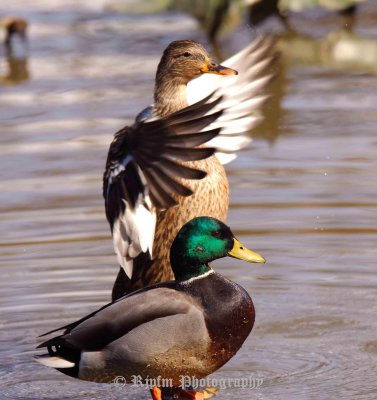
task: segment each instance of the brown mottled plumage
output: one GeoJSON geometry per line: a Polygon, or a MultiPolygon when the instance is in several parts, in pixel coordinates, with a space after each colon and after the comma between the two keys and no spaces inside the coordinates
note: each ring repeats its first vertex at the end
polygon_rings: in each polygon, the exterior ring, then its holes
{"type": "MultiPolygon", "coordinates": [[[[169,261],[169,252],[172,241],[183,224],[197,216],[206,215],[225,221],[229,204],[229,190],[227,178],[224,168],[215,155],[207,159],[184,163],[189,166],[206,172],[207,176],[200,180],[187,180],[175,178],[193,191],[193,195],[187,197],[173,196],[178,202],[177,206],[158,212],[156,229],[153,250],[153,262],[145,252],[136,257],[132,279],[129,279],[121,267],[113,289],[112,298],[115,300],[127,293],[151,284],[170,280],[174,278],[169,261]]],[[[155,99],[154,108],[156,114],[161,117],[167,116],[188,106],[186,91],[188,82],[204,73],[213,73],[223,75],[235,75],[236,71],[217,64],[212,61],[203,46],[196,42],[190,40],[174,41],[165,50],[157,69],[154,98],[155,99]]]]}
{"type": "MultiPolygon", "coordinates": [[[[201,180],[180,180],[193,191],[193,195],[188,197],[176,196],[179,205],[158,213],[154,247],[153,251],[154,257],[153,264],[159,268],[141,268],[143,279],[132,280],[132,287],[127,286],[126,291],[133,290],[151,284],[174,279],[169,260],[169,252],[171,244],[182,225],[195,217],[203,215],[211,216],[225,222],[229,203],[229,186],[224,168],[215,155],[207,159],[191,162],[187,162],[186,165],[206,172],[207,176],[201,180]]],[[[164,52],[157,70],[156,79],[154,108],[159,116],[164,116],[188,106],[186,91],[188,82],[203,73],[203,66],[210,65],[216,67],[202,45],[189,39],[171,43],[164,52]],[[186,53],[190,53],[192,57],[179,56],[186,53]]],[[[233,70],[229,70],[230,75],[233,70]]]]}
{"type": "Polygon", "coordinates": [[[188,40],[173,41],[165,50],[158,66],[156,75],[154,97],[155,102],[154,107],[156,114],[161,117],[165,116],[180,110],[188,106],[186,91],[188,82],[204,73],[213,73],[223,75],[233,75],[238,73],[231,69],[223,67],[213,62],[202,45],[194,41],[188,40]]]}

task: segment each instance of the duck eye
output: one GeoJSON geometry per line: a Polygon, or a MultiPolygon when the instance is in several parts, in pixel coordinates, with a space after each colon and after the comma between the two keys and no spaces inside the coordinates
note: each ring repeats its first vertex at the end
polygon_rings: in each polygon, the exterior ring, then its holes
{"type": "Polygon", "coordinates": [[[183,56],[186,57],[191,57],[191,53],[187,51],[184,53],[183,52],[183,56]]]}
{"type": "Polygon", "coordinates": [[[221,236],[221,231],[219,230],[214,231],[212,232],[212,236],[216,238],[220,238],[221,236]]]}

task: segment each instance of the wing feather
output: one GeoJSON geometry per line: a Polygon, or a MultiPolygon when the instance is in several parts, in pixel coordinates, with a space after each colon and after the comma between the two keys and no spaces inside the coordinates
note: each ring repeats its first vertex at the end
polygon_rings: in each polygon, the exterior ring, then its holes
{"type": "Polygon", "coordinates": [[[62,329],[66,330],[63,334],[48,340],[40,344],[37,348],[48,347],[50,354],[54,352],[53,347],[56,347],[58,355],[60,351],[64,351],[64,347],[84,351],[102,351],[107,345],[125,335],[129,332],[151,321],[173,315],[186,314],[193,310],[198,310],[198,306],[187,296],[182,292],[176,291],[171,283],[167,283],[158,285],[141,290],[123,298],[113,303],[108,304],[100,309],[73,323],[46,333],[43,336],[50,334],[62,329]]]}
{"type": "Polygon", "coordinates": [[[224,109],[224,113],[208,128],[224,127],[218,136],[207,144],[218,148],[216,154],[222,163],[227,163],[233,160],[236,156],[230,154],[246,146],[251,140],[249,133],[263,121],[262,107],[269,97],[266,93],[266,88],[275,75],[274,67],[276,60],[276,56],[273,51],[274,41],[265,37],[258,36],[249,46],[222,63],[238,71],[238,75],[224,78],[220,76],[205,74],[188,83],[187,93],[189,103],[194,102],[216,90],[222,97],[214,110],[224,109]],[[235,135],[232,142],[229,138],[224,138],[225,135],[235,135]]]}
{"type": "Polygon", "coordinates": [[[183,177],[187,179],[201,179],[206,175],[203,171],[184,166],[179,162],[200,160],[214,155],[215,149],[210,147],[196,147],[213,139],[219,134],[220,128],[205,129],[207,126],[221,117],[223,109],[211,112],[221,101],[221,97],[213,93],[197,103],[167,117],[153,120],[139,120],[132,126],[124,128],[116,134],[110,148],[104,176],[104,192],[106,212],[112,230],[114,247],[119,262],[129,277],[132,276],[133,259],[142,252],[149,252],[151,258],[156,221],[156,210],[163,210],[177,204],[173,195],[189,196],[193,193],[189,188],[177,181],[176,177],[183,177]]]}
{"type": "Polygon", "coordinates": [[[165,158],[160,161],[160,168],[163,169],[166,173],[170,172],[174,174],[174,176],[181,178],[188,179],[193,179],[195,180],[202,179],[206,176],[206,172],[180,164],[176,164],[175,162],[165,158]]]}

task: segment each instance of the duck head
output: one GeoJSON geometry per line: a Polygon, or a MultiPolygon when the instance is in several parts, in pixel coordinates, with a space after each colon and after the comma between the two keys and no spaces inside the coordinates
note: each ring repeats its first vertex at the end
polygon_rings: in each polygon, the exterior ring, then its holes
{"type": "Polygon", "coordinates": [[[157,80],[163,76],[168,76],[172,79],[177,79],[186,84],[191,80],[199,76],[204,73],[210,73],[222,75],[236,75],[237,71],[223,66],[213,61],[200,43],[190,40],[180,40],[170,43],[165,50],[157,69],[157,80]]]}
{"type": "Polygon", "coordinates": [[[265,259],[260,255],[242,245],[235,237],[229,227],[217,219],[210,217],[200,217],[192,219],[181,228],[171,246],[170,257],[171,264],[176,280],[186,280],[197,277],[209,273],[211,269],[208,263],[214,260],[228,256],[244,260],[253,263],[264,263],[265,259]]]}
{"type": "Polygon", "coordinates": [[[165,116],[173,112],[180,110],[188,105],[186,95],[186,87],[187,83],[205,73],[221,75],[237,75],[237,71],[214,62],[201,44],[191,40],[180,40],[170,43],[164,52],[157,69],[155,85],[155,106],[157,113],[161,116],[165,116]]]}

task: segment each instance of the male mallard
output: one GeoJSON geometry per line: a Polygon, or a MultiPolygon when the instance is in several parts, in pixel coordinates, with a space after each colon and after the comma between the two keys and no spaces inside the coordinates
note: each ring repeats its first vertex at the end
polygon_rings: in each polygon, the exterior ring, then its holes
{"type": "MultiPolygon", "coordinates": [[[[255,320],[255,312],[252,300],[246,291],[239,285],[225,278],[210,267],[209,262],[227,256],[238,258],[250,262],[265,263],[264,258],[243,246],[234,236],[229,227],[220,221],[210,217],[198,217],[185,224],[180,230],[171,247],[170,260],[176,281],[164,282],[136,291],[71,324],[47,333],[49,334],[65,328],[64,333],[39,345],[48,349],[48,354],[37,356],[37,360],[68,375],[85,380],[108,383],[112,383],[116,377],[123,376],[128,383],[136,376],[142,380],[162,378],[174,387],[182,387],[182,377],[202,378],[215,371],[235,355],[251,331],[255,320]]],[[[153,399],[161,399],[161,391],[155,387],[152,393],[153,399]]],[[[191,398],[198,398],[194,392],[191,398]]]]}
{"type": "Polygon", "coordinates": [[[180,227],[189,220],[199,215],[208,215],[225,221],[229,200],[228,182],[223,166],[215,155],[206,159],[202,156],[181,158],[178,164],[171,161],[177,156],[172,152],[158,165],[145,157],[144,162],[140,162],[140,155],[150,151],[158,158],[160,149],[146,137],[137,137],[129,131],[136,131],[146,121],[168,116],[183,109],[193,102],[201,99],[214,90],[222,97],[216,108],[225,111],[210,128],[222,128],[219,136],[204,145],[214,145],[228,162],[232,157],[232,153],[250,141],[244,134],[259,123],[260,117],[249,115],[261,106],[267,96],[261,94],[272,77],[266,72],[274,57],[270,56],[271,42],[260,38],[229,60],[229,65],[238,69],[240,73],[236,78],[236,70],[214,63],[204,48],[199,43],[189,40],[173,41],[165,50],[157,69],[154,97],[155,103],[140,113],[133,125],[118,132],[109,150],[104,177],[104,193],[106,213],[112,232],[115,251],[121,268],[113,289],[113,300],[142,287],[173,278],[169,260],[169,248],[180,227]],[[157,184],[161,187],[159,193],[151,188],[157,184]],[[209,74],[222,81],[211,80],[209,74]]]}

